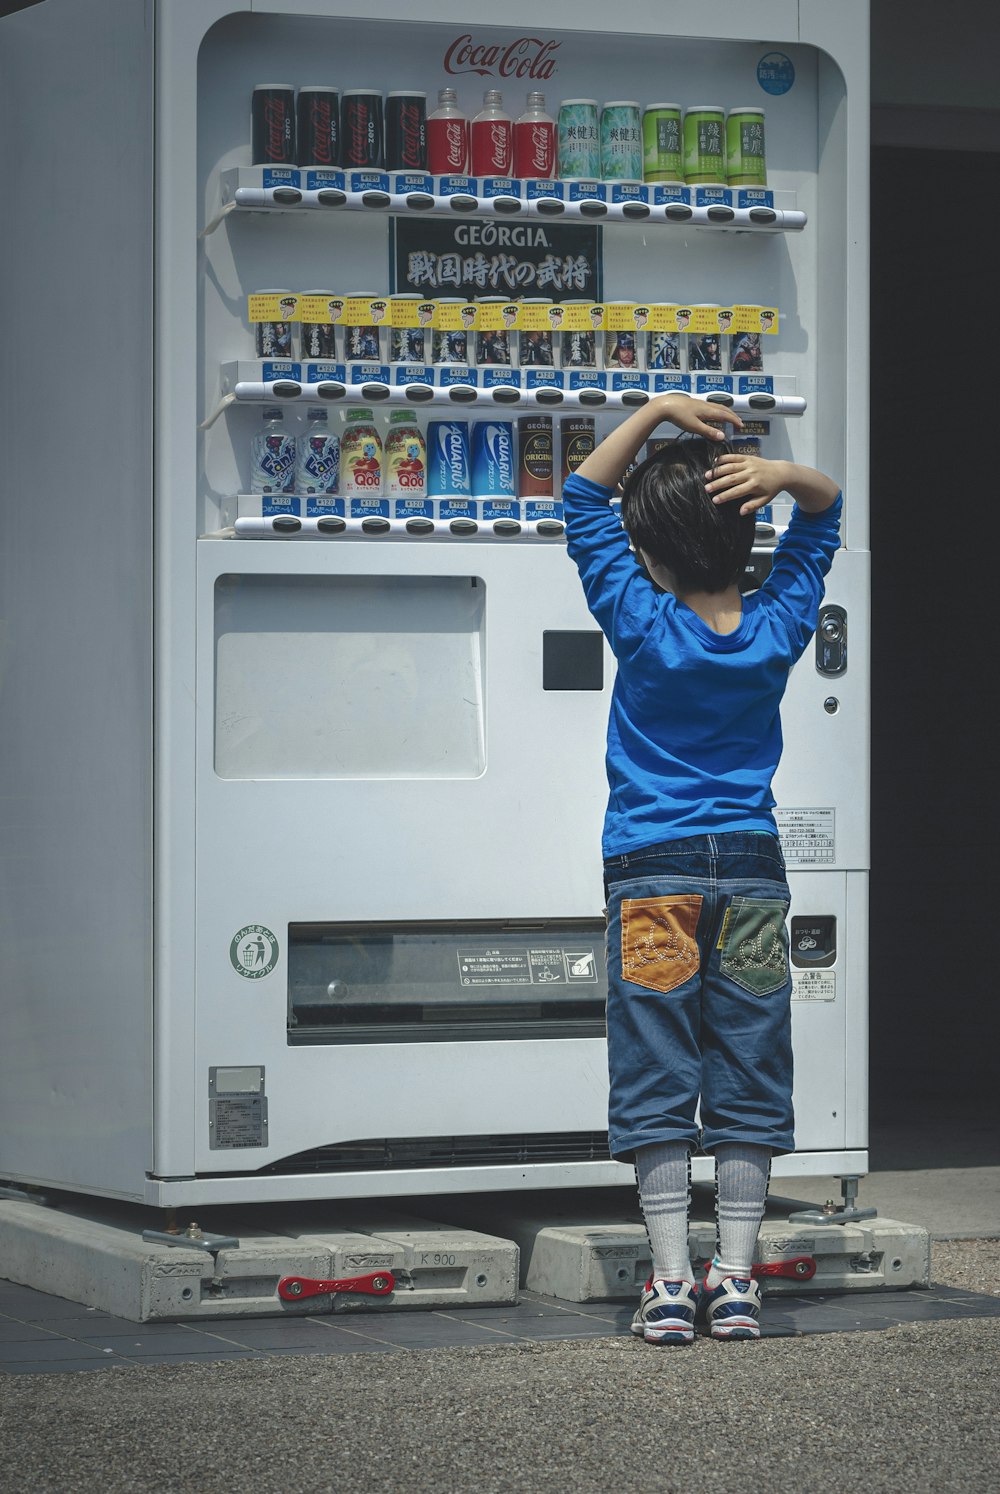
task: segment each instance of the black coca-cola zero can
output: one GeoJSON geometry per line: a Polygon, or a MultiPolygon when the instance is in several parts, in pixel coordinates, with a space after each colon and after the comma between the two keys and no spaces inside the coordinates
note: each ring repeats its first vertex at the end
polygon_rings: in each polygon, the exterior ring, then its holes
{"type": "Polygon", "coordinates": [[[387,93],[385,112],[386,168],[391,171],[427,171],[426,94],[404,90],[387,93]]]}
{"type": "Polygon", "coordinates": [[[383,103],[381,93],[366,89],[344,90],[341,101],[341,163],[343,167],[379,170],[384,168],[383,125],[383,103]]]}
{"type": "Polygon", "coordinates": [[[339,152],[339,91],[333,88],[315,85],[305,85],[300,88],[297,98],[297,142],[298,164],[303,167],[336,167],[340,165],[339,152]]]}
{"type": "Polygon", "coordinates": [[[252,163],[267,165],[296,165],[295,113],[295,93],[292,84],[258,84],[253,88],[251,112],[252,163]]]}

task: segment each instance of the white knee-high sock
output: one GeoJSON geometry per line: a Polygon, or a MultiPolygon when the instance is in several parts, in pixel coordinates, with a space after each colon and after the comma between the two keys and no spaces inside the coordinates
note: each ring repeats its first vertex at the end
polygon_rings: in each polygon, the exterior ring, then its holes
{"type": "Polygon", "coordinates": [[[690,1144],[684,1141],[655,1144],[636,1150],[636,1168],[642,1209],[653,1258],[653,1277],[666,1280],[694,1282],[688,1244],[688,1219],[690,1184],[690,1144]]]}
{"type": "Polygon", "coordinates": [[[717,1251],[706,1279],[708,1285],[713,1288],[725,1276],[749,1277],[757,1238],[765,1206],[770,1173],[771,1148],[750,1144],[724,1143],[716,1148],[716,1197],[717,1251]]]}

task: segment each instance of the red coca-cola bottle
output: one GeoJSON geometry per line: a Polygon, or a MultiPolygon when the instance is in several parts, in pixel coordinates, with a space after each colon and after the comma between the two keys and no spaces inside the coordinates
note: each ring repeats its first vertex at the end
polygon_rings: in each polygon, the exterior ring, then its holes
{"type": "Polygon", "coordinates": [[[438,93],[438,107],[427,118],[427,170],[434,175],[467,174],[469,153],[468,135],[469,125],[467,118],[458,107],[456,90],[444,87],[438,93]]]}
{"type": "Polygon", "coordinates": [[[527,107],[514,124],[514,176],[526,179],[554,179],[556,168],[557,128],[555,120],[545,112],[545,97],[541,92],[528,92],[527,107]]]}
{"type": "Polygon", "coordinates": [[[513,163],[513,123],[502,107],[502,93],[497,90],[487,90],[484,94],[483,108],[472,120],[470,130],[471,168],[473,176],[511,176],[513,163]]]}

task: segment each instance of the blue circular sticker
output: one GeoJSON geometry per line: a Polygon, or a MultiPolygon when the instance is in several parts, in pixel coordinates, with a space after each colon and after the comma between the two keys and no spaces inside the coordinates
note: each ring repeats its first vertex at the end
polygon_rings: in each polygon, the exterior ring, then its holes
{"type": "Polygon", "coordinates": [[[757,66],[757,79],[760,86],[766,93],[773,95],[785,94],[792,88],[795,78],[794,64],[786,54],[779,52],[770,52],[760,59],[757,66]]]}

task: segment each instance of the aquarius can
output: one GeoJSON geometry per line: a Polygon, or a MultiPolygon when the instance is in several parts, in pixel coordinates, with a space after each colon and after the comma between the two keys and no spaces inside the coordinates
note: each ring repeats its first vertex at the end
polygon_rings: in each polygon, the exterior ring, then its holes
{"type": "Polygon", "coordinates": [[[428,421],[426,444],[426,458],[427,468],[426,489],[428,497],[436,498],[471,497],[471,474],[469,428],[467,421],[428,421]]]}
{"type": "Polygon", "coordinates": [[[505,421],[481,420],[473,423],[472,436],[472,497],[479,498],[516,497],[516,468],[513,423],[505,421]]]}
{"type": "Polygon", "coordinates": [[[348,408],[345,427],[341,442],[341,463],[344,494],[349,497],[378,497],[382,494],[383,472],[383,447],[381,437],[370,408],[348,408]]]}
{"type": "Polygon", "coordinates": [[[766,179],[764,110],[748,106],[731,109],[726,117],[726,172],[729,185],[748,186],[765,186],[766,179]]]}
{"type": "Polygon", "coordinates": [[[392,412],[385,448],[385,490],[388,495],[402,497],[424,497],[426,492],[426,450],[424,438],[416,419],[406,410],[392,412]]]}
{"type": "Polygon", "coordinates": [[[725,112],[720,105],[698,105],[686,109],[683,119],[684,154],[684,181],[689,182],[726,184],[725,135],[725,112]]]}
{"type": "Polygon", "coordinates": [[[641,181],[643,173],[641,111],[638,101],[625,100],[606,102],[601,110],[600,133],[600,176],[605,181],[641,181]]]}
{"type": "Polygon", "coordinates": [[[593,417],[574,417],[563,418],[560,422],[560,437],[561,481],[563,485],[595,448],[595,422],[593,417]]]}
{"type": "Polygon", "coordinates": [[[568,99],[561,102],[558,117],[558,176],[563,179],[571,178],[598,179],[601,173],[600,118],[598,102],[594,99],[568,99]]]}
{"type": "Polygon", "coordinates": [[[551,415],[528,415],[520,418],[518,422],[518,475],[517,484],[519,496],[553,496],[553,423],[551,415]]]}
{"type": "Polygon", "coordinates": [[[680,106],[673,103],[657,103],[646,106],[642,119],[643,153],[643,179],[647,182],[674,182],[683,180],[682,113],[680,106]]]}

